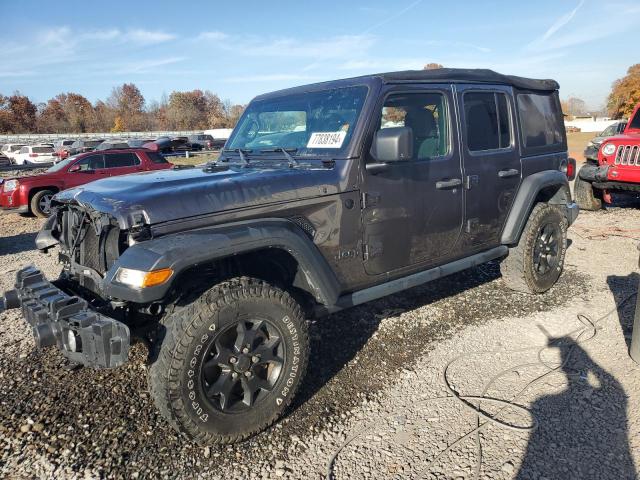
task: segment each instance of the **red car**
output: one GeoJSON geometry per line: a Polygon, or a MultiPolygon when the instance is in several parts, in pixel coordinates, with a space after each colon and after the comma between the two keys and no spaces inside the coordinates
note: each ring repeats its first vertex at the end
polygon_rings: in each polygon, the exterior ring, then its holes
{"type": "Polygon", "coordinates": [[[590,210],[596,210],[601,208],[603,202],[607,204],[612,203],[611,191],[640,193],[640,104],[638,104],[623,133],[604,140],[600,146],[597,162],[589,158],[581,169],[576,180],[575,189],[576,201],[581,209],[590,210]]]}
{"type": "Polygon", "coordinates": [[[146,171],[167,169],[173,166],[158,152],[143,148],[135,148],[83,153],[69,158],[51,167],[43,174],[25,177],[4,179],[0,186],[0,210],[19,213],[31,213],[41,217],[48,216],[51,199],[56,192],[91,182],[102,178],[146,171]]]}

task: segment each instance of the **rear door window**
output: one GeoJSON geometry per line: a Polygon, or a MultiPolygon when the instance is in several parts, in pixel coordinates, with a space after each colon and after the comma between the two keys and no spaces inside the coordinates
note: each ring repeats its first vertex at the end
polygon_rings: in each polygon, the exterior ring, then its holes
{"type": "Polygon", "coordinates": [[[494,92],[467,92],[464,96],[464,103],[467,138],[467,146],[470,151],[476,151],[493,150],[511,147],[511,122],[506,94],[494,92]]]}
{"type": "Polygon", "coordinates": [[[134,166],[139,164],[140,162],[137,156],[133,153],[114,153],[112,154],[106,154],[105,168],[118,168],[134,166]]]}

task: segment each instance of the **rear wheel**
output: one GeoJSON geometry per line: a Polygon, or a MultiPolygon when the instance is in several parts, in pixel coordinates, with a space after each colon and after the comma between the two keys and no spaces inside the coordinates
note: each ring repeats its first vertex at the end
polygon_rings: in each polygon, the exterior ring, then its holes
{"type": "Polygon", "coordinates": [[[581,210],[600,210],[602,207],[602,201],[600,197],[600,192],[594,190],[591,182],[586,181],[577,176],[575,180],[574,191],[576,202],[581,210]]]}
{"type": "Polygon", "coordinates": [[[202,444],[231,443],[242,440],[266,428],[278,418],[290,403],[305,373],[308,357],[308,341],[307,326],[299,306],[288,293],[265,282],[243,277],[222,283],[210,289],[190,304],[175,311],[162,321],[166,329],[157,359],[150,369],[149,379],[152,395],[159,410],[175,429],[202,444]]]}
{"type": "Polygon", "coordinates": [[[52,198],[55,194],[55,192],[48,190],[41,190],[33,195],[30,204],[30,208],[32,213],[39,217],[43,217],[44,218],[49,216],[51,212],[51,202],[52,198]]]}
{"type": "Polygon", "coordinates": [[[517,245],[509,250],[509,255],[501,264],[501,272],[507,286],[513,290],[528,293],[543,293],[552,287],[557,281],[562,272],[567,246],[567,235],[568,221],[556,207],[545,203],[538,203],[532,211],[523,232],[517,245]]]}

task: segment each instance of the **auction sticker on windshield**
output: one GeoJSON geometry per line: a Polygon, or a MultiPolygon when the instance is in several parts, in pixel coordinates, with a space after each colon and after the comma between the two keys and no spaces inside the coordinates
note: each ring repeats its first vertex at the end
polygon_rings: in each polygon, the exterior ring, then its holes
{"type": "Polygon", "coordinates": [[[307,148],[340,148],[346,136],[347,132],[343,131],[336,132],[313,132],[307,144],[307,148]]]}

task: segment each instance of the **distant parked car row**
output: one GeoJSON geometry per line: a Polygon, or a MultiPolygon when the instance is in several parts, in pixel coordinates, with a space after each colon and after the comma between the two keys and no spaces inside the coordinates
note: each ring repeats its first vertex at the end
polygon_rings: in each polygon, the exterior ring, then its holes
{"type": "Polygon", "coordinates": [[[132,148],[128,146],[123,149],[87,152],[75,155],[57,163],[42,174],[24,177],[0,179],[0,211],[31,214],[43,217],[48,216],[50,209],[50,202],[54,194],[65,189],[78,186],[102,178],[146,171],[167,169],[173,166],[159,152],[144,148],[132,148]]]}
{"type": "Polygon", "coordinates": [[[71,156],[86,152],[128,148],[141,148],[150,143],[157,144],[153,149],[163,153],[168,153],[220,149],[224,146],[226,139],[215,139],[211,134],[197,134],[188,136],[172,137],[165,136],[156,138],[103,139],[99,138],[67,139],[60,139],[50,143],[43,143],[35,145],[31,145],[12,143],[1,145],[0,154],[0,166],[12,164],[22,165],[56,163],[71,156]]]}

